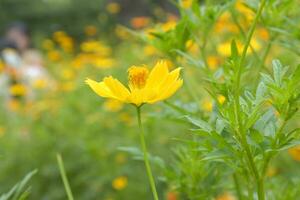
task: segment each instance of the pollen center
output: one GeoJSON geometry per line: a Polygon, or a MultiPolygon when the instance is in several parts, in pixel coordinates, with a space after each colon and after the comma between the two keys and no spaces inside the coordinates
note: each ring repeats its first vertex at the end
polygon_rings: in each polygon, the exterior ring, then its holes
{"type": "Polygon", "coordinates": [[[128,73],[129,85],[131,89],[141,89],[145,87],[149,72],[147,68],[145,67],[139,67],[133,66],[128,69],[128,73]]]}

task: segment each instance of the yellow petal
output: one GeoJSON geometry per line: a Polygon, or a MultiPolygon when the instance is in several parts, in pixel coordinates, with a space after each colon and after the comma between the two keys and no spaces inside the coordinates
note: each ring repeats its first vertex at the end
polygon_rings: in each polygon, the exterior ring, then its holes
{"type": "Polygon", "coordinates": [[[178,68],[169,73],[168,74],[162,82],[161,85],[159,85],[158,89],[161,94],[162,90],[165,90],[168,86],[169,85],[171,84],[178,79],[180,72],[181,68],[178,68]]]}
{"type": "Polygon", "coordinates": [[[115,98],[113,94],[111,92],[109,88],[102,82],[97,82],[93,80],[89,79],[88,78],[85,82],[88,84],[95,93],[102,97],[109,98],[115,98]]]}
{"type": "Polygon", "coordinates": [[[183,80],[181,79],[179,80],[178,80],[169,87],[168,90],[165,91],[165,93],[163,93],[159,99],[162,100],[166,99],[173,95],[182,85],[183,84],[183,80]]]}
{"type": "Polygon", "coordinates": [[[132,90],[129,97],[128,98],[128,102],[137,105],[135,106],[140,106],[143,102],[141,96],[141,91],[139,90],[132,90]]]}
{"type": "Polygon", "coordinates": [[[147,102],[152,103],[163,100],[168,98],[176,92],[181,86],[183,81],[178,79],[181,68],[178,68],[174,70],[167,75],[164,80],[159,87],[155,89],[156,96],[153,96],[152,94],[152,100],[150,97],[147,102]]]}
{"type": "Polygon", "coordinates": [[[126,102],[130,93],[128,89],[121,83],[116,79],[115,79],[111,76],[104,78],[103,82],[105,83],[105,84],[110,90],[115,97],[119,100],[123,102],[126,102]]]}
{"type": "Polygon", "coordinates": [[[167,62],[162,60],[163,61],[158,61],[155,66],[151,71],[148,78],[146,85],[147,88],[154,88],[161,84],[164,79],[168,74],[168,67],[167,62]]]}

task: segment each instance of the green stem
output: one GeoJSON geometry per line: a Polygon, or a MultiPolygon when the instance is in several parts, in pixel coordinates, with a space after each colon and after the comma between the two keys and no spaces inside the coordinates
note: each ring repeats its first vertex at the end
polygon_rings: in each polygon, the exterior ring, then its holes
{"type": "Polygon", "coordinates": [[[235,174],[234,172],[233,176],[235,187],[237,195],[239,200],[243,200],[243,197],[240,186],[236,172],[235,174]]]}
{"type": "Polygon", "coordinates": [[[152,172],[149,161],[147,149],[145,140],[144,135],[144,131],[141,120],[141,111],[140,107],[136,107],[137,109],[137,113],[138,123],[140,131],[140,142],[142,147],[144,159],[145,164],[147,173],[151,188],[153,194],[154,200],[159,200],[156,188],[154,179],[152,173],[152,172]]]}
{"type": "Polygon", "coordinates": [[[264,179],[260,178],[260,176],[254,161],[253,155],[252,154],[248,143],[246,138],[247,130],[244,130],[240,112],[240,103],[239,99],[240,93],[240,84],[241,80],[242,70],[245,60],[247,51],[250,45],[251,39],[254,33],[257,24],[260,17],[262,13],[262,11],[266,3],[266,0],[262,0],[261,4],[256,15],[253,23],[247,36],[245,45],[242,53],[241,58],[238,64],[238,67],[236,75],[236,85],[234,98],[235,104],[234,109],[235,107],[236,122],[238,126],[238,131],[242,141],[241,142],[243,147],[246,152],[246,155],[249,162],[249,167],[253,173],[256,181],[257,186],[258,200],[264,200],[265,198],[264,187],[264,179]]]}
{"type": "MultiPolygon", "coordinates": [[[[247,198],[248,196],[247,200],[253,200],[253,189],[251,184],[247,184],[247,189],[248,195],[247,198]]],[[[245,177],[248,183],[252,182],[250,180],[249,171],[245,169],[244,168],[245,172],[244,170],[245,176],[245,177]]]]}
{"type": "MultiPolygon", "coordinates": [[[[239,30],[244,40],[248,39],[247,38],[247,36],[245,32],[240,24],[237,19],[238,19],[238,17],[235,10],[231,10],[232,18],[233,22],[235,23],[239,30]]],[[[260,60],[259,56],[252,45],[251,44],[251,40],[249,46],[250,47],[253,54],[258,61],[261,61],[261,58],[260,60]]]]}
{"type": "Polygon", "coordinates": [[[252,36],[253,36],[256,26],[261,15],[266,2],[266,0],[263,0],[256,15],[253,23],[249,32],[247,36],[246,43],[243,50],[239,64],[237,75],[237,88],[239,88],[240,84],[241,74],[242,70],[242,66],[244,63],[246,56],[246,54],[250,44],[252,36]]]}
{"type": "Polygon", "coordinates": [[[251,151],[246,139],[246,134],[241,134],[243,148],[245,149],[248,160],[250,165],[250,169],[251,169],[254,175],[257,185],[257,189],[259,198],[257,199],[261,200],[264,200],[264,189],[263,182],[261,182],[260,176],[255,164],[251,151]]]}
{"type": "Polygon", "coordinates": [[[62,158],[60,154],[57,154],[57,160],[59,167],[59,168],[63,182],[68,198],[68,200],[74,200],[72,193],[71,188],[68,181],[65,170],[62,158]]]}

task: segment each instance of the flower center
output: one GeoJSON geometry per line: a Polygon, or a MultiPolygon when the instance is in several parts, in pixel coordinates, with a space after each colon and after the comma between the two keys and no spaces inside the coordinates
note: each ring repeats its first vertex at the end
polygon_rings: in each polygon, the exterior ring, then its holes
{"type": "Polygon", "coordinates": [[[145,67],[141,67],[133,66],[129,68],[128,71],[129,87],[132,89],[141,89],[145,87],[149,72],[147,68],[145,67]]]}

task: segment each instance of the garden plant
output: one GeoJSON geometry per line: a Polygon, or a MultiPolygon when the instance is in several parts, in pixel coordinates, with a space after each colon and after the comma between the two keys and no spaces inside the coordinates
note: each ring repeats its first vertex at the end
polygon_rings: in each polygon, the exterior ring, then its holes
{"type": "MultiPolygon", "coordinates": [[[[300,199],[300,130],[299,126],[300,84],[300,0],[180,0],[170,2],[171,12],[166,12],[152,0],[151,15],[134,17],[121,26],[117,20],[127,8],[120,2],[104,2],[105,15],[98,15],[101,26],[87,25],[79,36],[72,36],[62,29],[37,37],[36,42],[43,55],[50,78],[32,81],[31,85],[20,83],[11,85],[8,91],[19,98],[7,100],[1,97],[0,137],[0,200],[43,199],[69,199],[138,200],[142,199],[195,200],[294,200],[300,199]]],[[[0,75],[5,72],[5,60],[0,61],[0,75]]]]}

